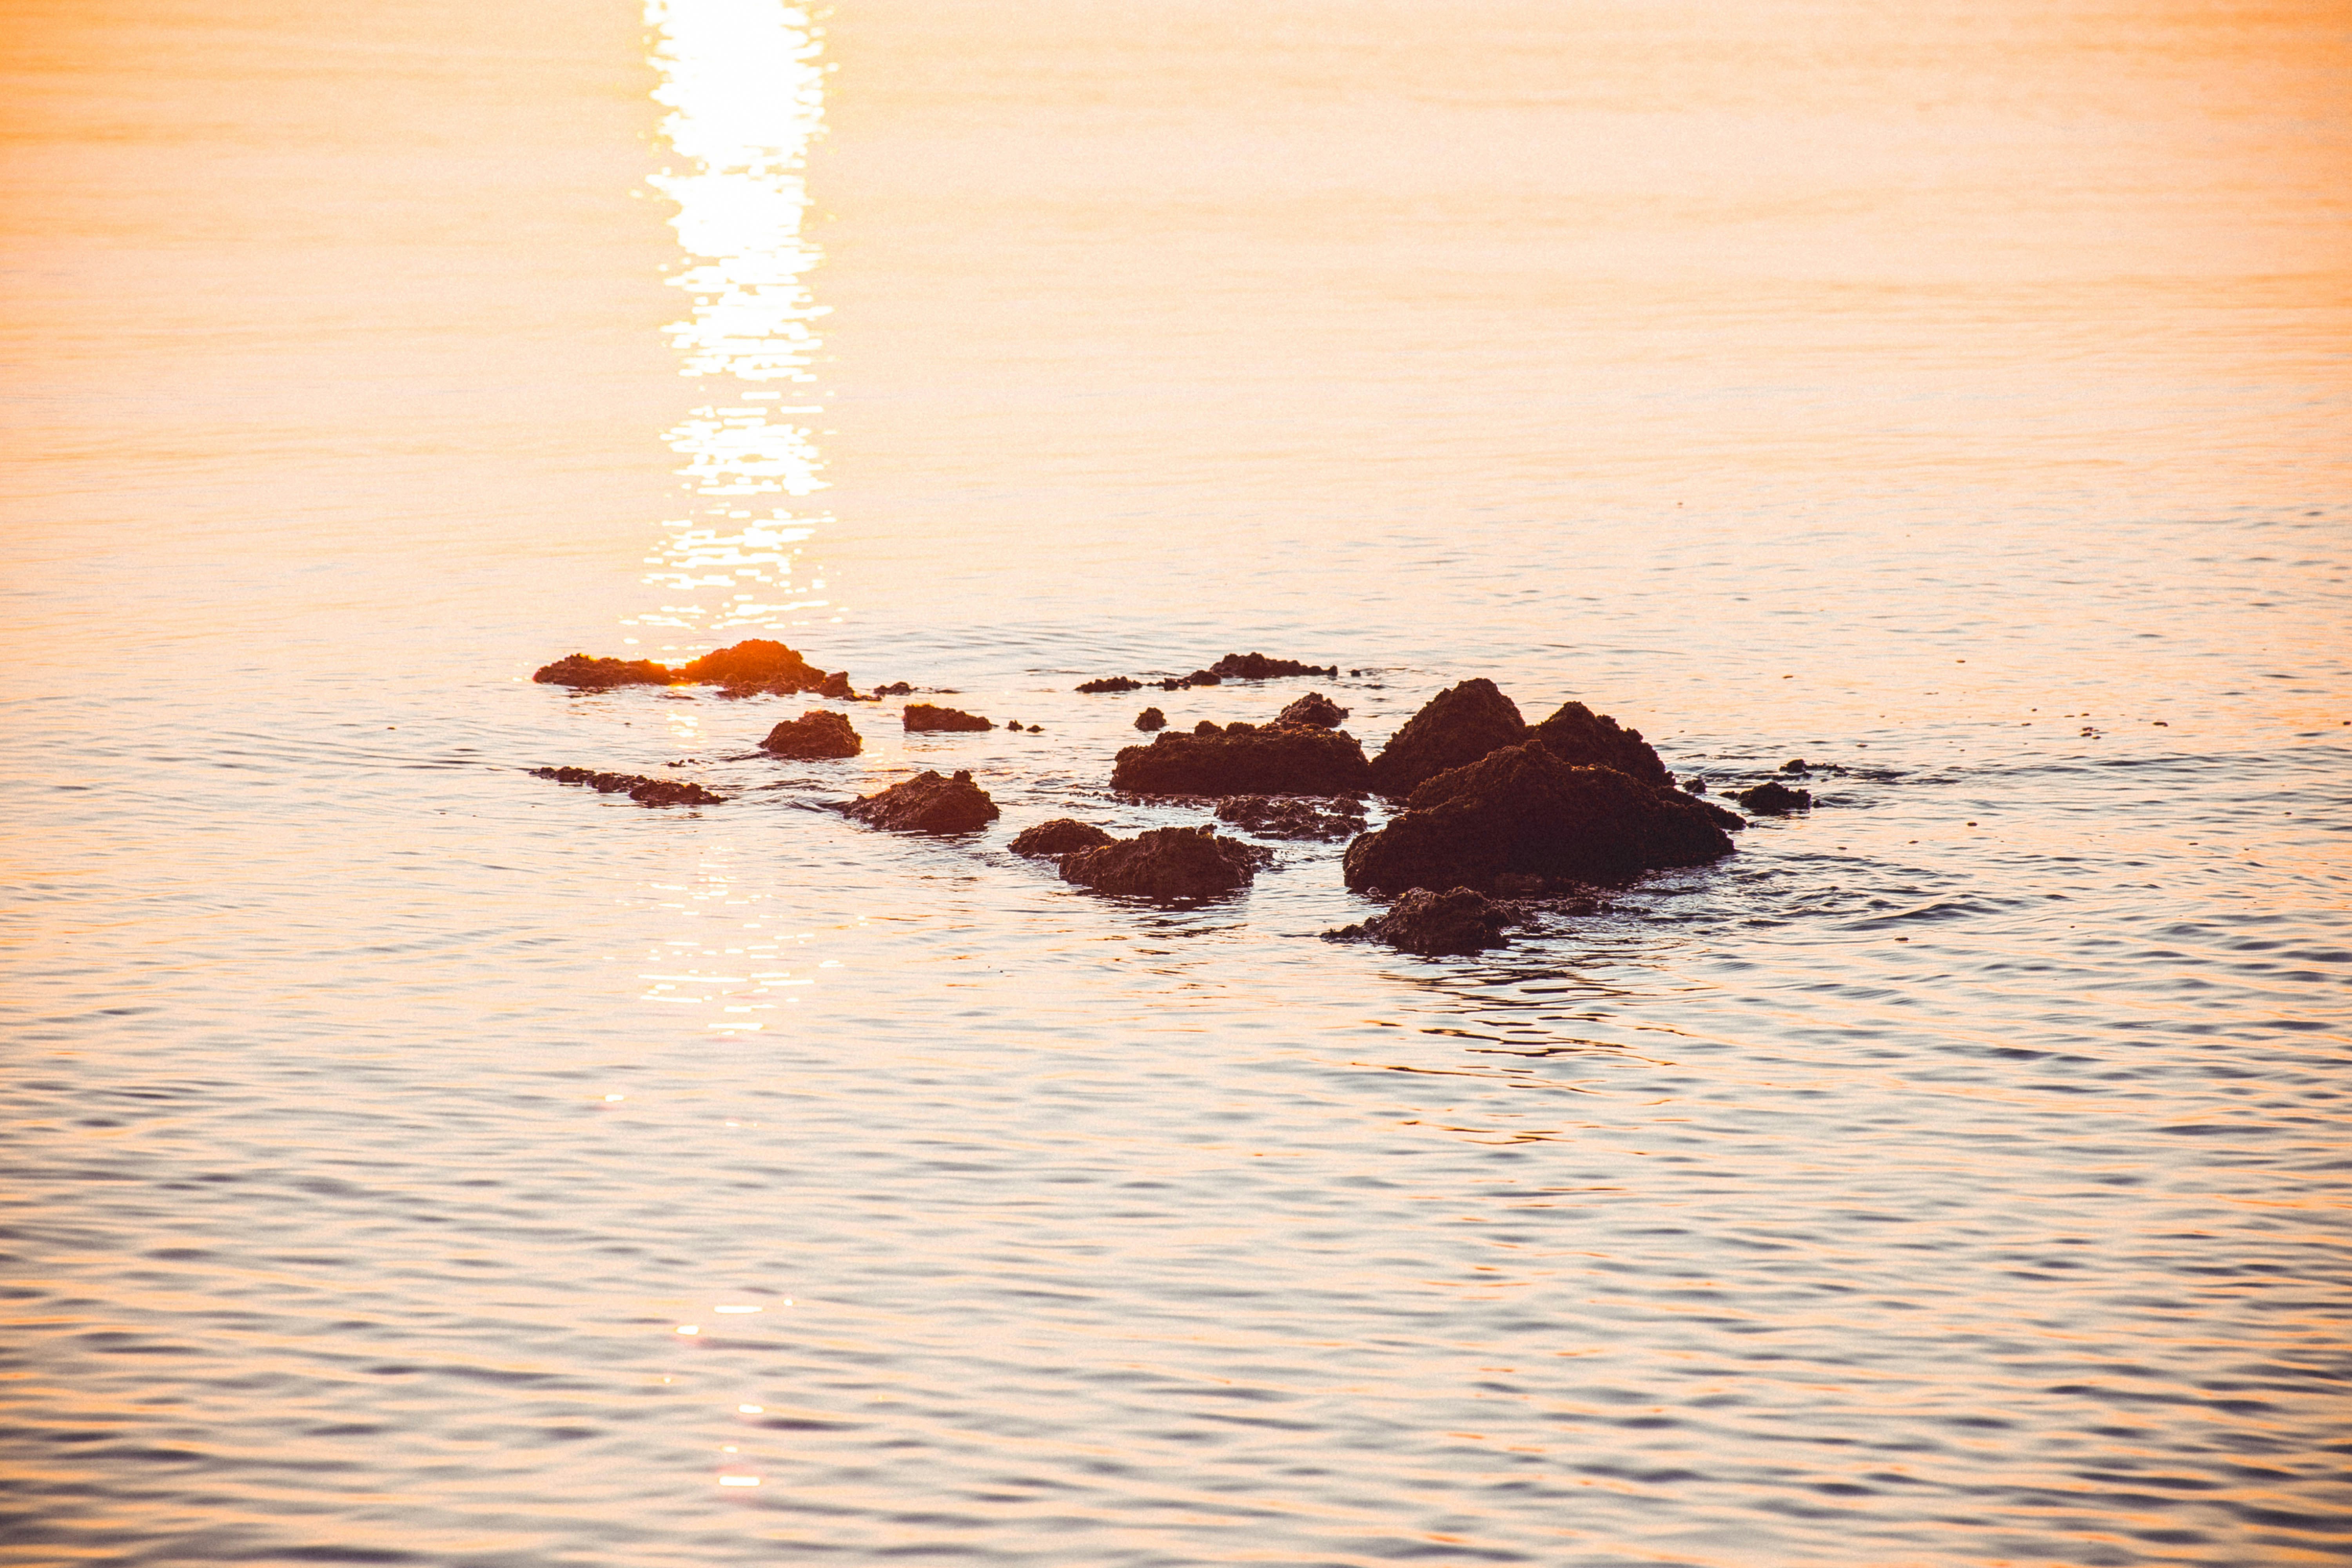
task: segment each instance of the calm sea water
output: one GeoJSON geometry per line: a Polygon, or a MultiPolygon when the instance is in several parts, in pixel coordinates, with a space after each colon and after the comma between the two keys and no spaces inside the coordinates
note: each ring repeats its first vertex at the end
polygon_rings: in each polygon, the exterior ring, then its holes
{"type": "MultiPolygon", "coordinates": [[[[0,1562],[33,1564],[2319,1564],[2352,1555],[2352,1142],[2347,1135],[2352,559],[2352,34],[2326,5],[1396,4],[846,0],[821,19],[759,1],[22,1],[7,7],[7,876],[0,1562]],[[1326,846],[1290,847],[1244,899],[1179,911],[1094,898],[1006,852],[1013,830],[1066,813],[1124,828],[1201,817],[1107,795],[1138,700],[1070,689],[1255,648],[1362,671],[1322,685],[1373,745],[1440,686],[1489,675],[1535,716],[1580,697],[1723,787],[1809,758],[1820,807],[1476,960],[1426,961],[1317,937],[1363,914],[1326,846]],[[534,687],[530,668],[569,650],[672,657],[759,634],[1043,732],[902,737],[892,705],[851,707],[864,757],[796,765],[745,754],[797,701],[534,687]],[[1005,812],[976,842],[878,836],[823,808],[921,766],[971,767],[1005,812]],[[545,763],[692,776],[732,799],[656,812],[526,776],[545,763]]],[[[1265,717],[1306,682],[1153,695],[1180,721],[1265,717]]]]}

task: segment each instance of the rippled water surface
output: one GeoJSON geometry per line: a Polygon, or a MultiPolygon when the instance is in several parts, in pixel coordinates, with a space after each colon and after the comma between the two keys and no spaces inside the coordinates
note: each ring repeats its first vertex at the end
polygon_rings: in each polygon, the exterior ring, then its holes
{"type": "Polygon", "coordinates": [[[13,1563],[1857,1564],[2325,1563],[2352,1556],[2347,861],[2352,41],[2327,5],[1389,5],[845,0],[822,19],[758,0],[26,3],[7,72],[8,858],[1,1560],[13,1563]],[[1143,699],[1180,721],[1266,718],[1307,681],[1083,698],[1086,677],[1176,673],[1253,647],[1358,671],[1320,682],[1372,746],[1444,685],[1490,675],[1534,717],[1573,696],[1620,717],[1720,790],[1809,760],[1817,809],[1751,826],[1729,860],[1634,885],[1472,961],[1318,940],[1370,910],[1340,887],[1337,846],[1291,845],[1242,899],[1165,910],[1079,892],[1004,846],[1053,815],[1130,828],[1202,816],[1106,790],[1143,699]],[[881,706],[647,689],[573,696],[527,679],[564,651],[675,657],[774,634],[865,686],[903,679],[1037,732],[909,737],[881,706]],[[1004,816],[971,840],[877,835],[826,808],[926,766],[971,768],[1004,816]],[[724,805],[656,811],[528,776],[552,763],[698,779],[724,805]],[[853,763],[777,763],[751,746],[809,705],[842,708],[867,740],[853,763]]]}

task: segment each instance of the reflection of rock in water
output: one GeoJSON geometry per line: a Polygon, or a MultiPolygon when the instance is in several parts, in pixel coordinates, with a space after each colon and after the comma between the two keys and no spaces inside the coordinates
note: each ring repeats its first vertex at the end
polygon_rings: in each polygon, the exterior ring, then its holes
{"type": "Polygon", "coordinates": [[[975,831],[1000,816],[999,808],[964,769],[949,777],[930,770],[843,807],[846,815],[877,827],[897,831],[950,834],[975,831]]]}
{"type": "Polygon", "coordinates": [[[1060,864],[1064,879],[1101,891],[1165,900],[1207,899],[1236,891],[1249,884],[1259,868],[1271,862],[1272,851],[1216,836],[1211,827],[1171,827],[1150,830],[1135,837],[1064,855],[1060,864]]]}

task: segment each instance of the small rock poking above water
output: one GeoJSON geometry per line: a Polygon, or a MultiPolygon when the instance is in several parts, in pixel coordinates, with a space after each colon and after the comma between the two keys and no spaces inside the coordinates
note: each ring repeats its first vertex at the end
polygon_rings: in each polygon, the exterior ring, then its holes
{"type": "Polygon", "coordinates": [[[1511,906],[1489,900],[1473,889],[1457,887],[1443,892],[1428,889],[1412,889],[1400,896],[1387,912],[1364,922],[1327,933],[1331,939],[1369,939],[1426,956],[1468,955],[1503,943],[1505,931],[1519,921],[1518,914],[1511,906]]]}
{"type": "Polygon", "coordinates": [[[607,689],[623,685],[670,685],[674,678],[667,667],[648,659],[628,660],[574,653],[537,669],[531,679],[538,683],[561,685],[577,689],[607,689]]]}
{"type": "Polygon", "coordinates": [[[1149,830],[1137,837],[1064,855],[1059,864],[1063,879],[1103,892],[1141,897],[1163,901],[1209,899],[1234,892],[1249,885],[1258,868],[1271,862],[1271,851],[1217,836],[1211,827],[1169,827],[1149,830]]]}
{"type": "Polygon", "coordinates": [[[1369,786],[1368,767],[1360,743],[1345,731],[1294,726],[1251,727],[1238,724],[1220,731],[1211,724],[1199,732],[1161,731],[1149,746],[1124,747],[1117,753],[1110,787],[1128,793],[1210,795],[1339,795],[1362,794],[1369,786]]]}
{"type": "Polygon", "coordinates": [[[1287,659],[1270,658],[1255,651],[1245,655],[1227,654],[1209,667],[1210,672],[1225,679],[1255,680],[1301,676],[1317,676],[1337,679],[1339,673],[1337,666],[1316,666],[1287,659]]]}
{"type": "Polygon", "coordinates": [[[1136,690],[1141,688],[1143,682],[1123,676],[1093,679],[1076,687],[1076,691],[1083,694],[1114,693],[1136,690]]]}
{"type": "Polygon", "coordinates": [[[1768,781],[1752,787],[1736,792],[1734,797],[1746,809],[1757,815],[1779,816],[1811,808],[1813,803],[1810,791],[1790,789],[1777,781],[1768,781]]]}
{"type": "Polygon", "coordinates": [[[1146,707],[1133,721],[1135,728],[1145,732],[1152,732],[1164,729],[1169,721],[1160,708],[1156,707],[1146,707]]]}
{"type": "Polygon", "coordinates": [[[1010,847],[1014,854],[1034,858],[1056,858],[1072,852],[1102,847],[1117,841],[1111,834],[1093,825],[1067,817],[1050,820],[1024,830],[1012,840],[1010,847]]]}
{"type": "Polygon", "coordinates": [[[1590,882],[1623,881],[1649,870],[1704,864],[1732,851],[1732,842],[1705,804],[1603,767],[1571,767],[1533,742],[1501,749],[1424,782],[1408,799],[1406,811],[1349,846],[1342,860],[1345,881],[1353,891],[1495,887],[1503,874],[1590,882]]]}
{"type": "Polygon", "coordinates": [[[1527,738],[1528,729],[1516,704],[1489,679],[1479,678],[1462,682],[1435,695],[1395,732],[1369,767],[1372,787],[1384,795],[1402,798],[1436,773],[1472,763],[1496,750],[1518,744],[1527,738]]]}
{"type": "Polygon", "coordinates": [[[894,696],[904,696],[911,693],[915,689],[909,683],[900,680],[877,686],[873,689],[871,695],[876,698],[894,696]]]}
{"type": "Polygon", "coordinates": [[[998,817],[1001,812],[986,793],[974,784],[969,770],[959,770],[950,778],[929,770],[842,807],[845,814],[871,826],[894,831],[951,834],[974,831],[998,817]]]}
{"type": "Polygon", "coordinates": [[[694,783],[604,772],[566,766],[529,769],[531,775],[591,787],[601,793],[626,793],[632,801],[646,806],[692,805],[724,804],[726,799],[694,783]]]}
{"type": "Polygon", "coordinates": [[[803,713],[800,719],[777,723],[761,744],[761,749],[778,757],[792,760],[814,760],[853,757],[862,752],[862,739],[845,717],[833,711],[811,710],[803,713]]]}
{"type": "Polygon", "coordinates": [[[1164,679],[1157,683],[1162,689],[1179,690],[1195,687],[1213,687],[1222,684],[1222,677],[1207,669],[1198,669],[1189,675],[1164,679]]]}
{"type": "Polygon", "coordinates": [[[1285,707],[1277,716],[1276,723],[1335,729],[1346,721],[1350,711],[1318,692],[1311,691],[1285,707]]]}
{"type": "Polygon", "coordinates": [[[1259,837],[1286,839],[1328,841],[1352,837],[1365,830],[1366,820],[1360,801],[1345,797],[1327,808],[1320,800],[1293,796],[1240,795],[1223,798],[1214,810],[1217,818],[1259,837]]]}
{"type": "Polygon", "coordinates": [[[985,718],[959,710],[925,703],[908,703],[903,710],[902,722],[907,731],[979,731],[993,730],[994,725],[985,718]]]}

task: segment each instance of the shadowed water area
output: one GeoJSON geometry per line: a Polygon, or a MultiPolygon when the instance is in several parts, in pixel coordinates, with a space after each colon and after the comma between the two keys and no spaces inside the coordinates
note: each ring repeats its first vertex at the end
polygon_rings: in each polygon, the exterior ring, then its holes
{"type": "Polygon", "coordinates": [[[25,1563],[1364,1565],[2293,1564],[2352,1556],[2347,893],[2352,38],[2325,5],[1391,5],[845,0],[822,19],[759,0],[365,5],[28,0],[12,6],[5,158],[8,866],[0,1028],[0,1563],[25,1563]],[[1084,892],[1006,847],[1021,828],[1071,815],[1124,832],[1209,816],[1107,789],[1137,711],[1260,723],[1313,687],[1373,749],[1435,691],[1485,675],[1536,720],[1572,698],[1629,723],[1717,795],[1806,758],[1816,806],[1467,959],[1318,940],[1379,909],[1342,888],[1339,844],[1287,843],[1241,897],[1170,909],[1084,892]],[[724,698],[711,686],[570,694],[529,675],[572,650],[676,661],[755,635],[912,699],[724,698]],[[964,838],[877,833],[831,808],[924,768],[971,769],[1003,816],[964,838]],[[1249,649],[1340,668],[1339,677],[1084,696],[1087,678],[1172,676],[1249,649]],[[694,781],[724,804],[658,810],[528,774],[562,765],[694,781]],[[812,706],[848,716],[861,756],[782,763],[756,742],[812,706]],[[1038,728],[906,734],[908,699],[1038,728]]]}

